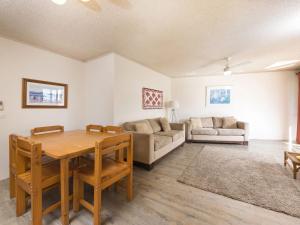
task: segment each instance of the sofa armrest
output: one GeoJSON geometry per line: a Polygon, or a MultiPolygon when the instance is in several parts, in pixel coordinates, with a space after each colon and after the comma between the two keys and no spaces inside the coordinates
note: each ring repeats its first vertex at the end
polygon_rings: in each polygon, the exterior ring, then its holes
{"type": "Polygon", "coordinates": [[[188,121],[185,121],[186,127],[186,136],[187,140],[192,140],[192,133],[191,135],[192,129],[192,125],[190,120],[186,120],[188,121]]]}
{"type": "Polygon", "coordinates": [[[245,141],[248,141],[249,137],[249,123],[244,122],[240,121],[238,121],[237,124],[238,128],[241,129],[245,130],[245,141]]]}
{"type": "Polygon", "coordinates": [[[149,134],[143,133],[132,132],[133,134],[133,151],[134,161],[135,161],[147,164],[151,164],[154,160],[154,136],[153,134],[149,134]]]}
{"type": "Polygon", "coordinates": [[[170,123],[170,126],[172,130],[177,130],[184,131],[185,129],[184,123],[170,123]]]}

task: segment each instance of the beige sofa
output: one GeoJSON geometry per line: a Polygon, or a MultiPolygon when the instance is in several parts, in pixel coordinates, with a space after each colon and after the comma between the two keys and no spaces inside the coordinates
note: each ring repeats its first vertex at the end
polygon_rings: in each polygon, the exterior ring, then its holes
{"type": "Polygon", "coordinates": [[[164,131],[163,132],[159,117],[154,119],[148,119],[130,122],[127,122],[122,125],[125,130],[133,132],[134,152],[134,161],[136,165],[139,165],[150,170],[153,166],[153,163],[165,155],[179,146],[185,144],[185,127],[184,123],[170,123],[171,129],[170,131],[164,131]],[[141,123],[148,127],[149,132],[137,132],[136,126],[141,123]]]}
{"type": "Polygon", "coordinates": [[[238,121],[233,117],[191,117],[186,123],[186,133],[187,141],[192,142],[210,142],[231,143],[238,143],[248,145],[249,127],[248,123],[238,121]]]}

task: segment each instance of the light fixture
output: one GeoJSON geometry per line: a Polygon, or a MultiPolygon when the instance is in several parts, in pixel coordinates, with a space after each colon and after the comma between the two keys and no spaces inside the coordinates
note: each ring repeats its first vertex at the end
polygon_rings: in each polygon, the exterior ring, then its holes
{"type": "Polygon", "coordinates": [[[173,123],[177,122],[177,119],[175,110],[179,108],[179,102],[177,101],[171,100],[173,101],[169,101],[166,105],[166,107],[171,109],[171,122],[173,122],[173,123]]]}
{"type": "Polygon", "coordinates": [[[89,2],[91,0],[80,0],[83,2],[89,2]]]}
{"type": "Polygon", "coordinates": [[[272,65],[265,67],[265,69],[270,69],[268,70],[277,69],[284,68],[292,66],[299,62],[300,62],[300,60],[288,60],[284,61],[280,61],[272,64],[272,65]]]}
{"type": "Polygon", "coordinates": [[[228,76],[232,75],[232,72],[228,66],[227,65],[224,69],[224,76],[228,76]]]}
{"type": "Polygon", "coordinates": [[[67,0],[53,0],[51,1],[58,5],[62,5],[66,3],[67,0]]]}

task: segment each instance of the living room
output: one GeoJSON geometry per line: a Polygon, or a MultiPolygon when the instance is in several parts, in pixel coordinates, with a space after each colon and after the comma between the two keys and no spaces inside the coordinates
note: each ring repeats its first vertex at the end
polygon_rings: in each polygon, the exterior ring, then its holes
{"type": "Polygon", "coordinates": [[[43,1],[1,1],[0,6],[0,117],[1,126],[0,141],[0,224],[101,224],[150,224],[300,224],[300,211],[296,208],[300,201],[300,185],[298,171],[300,160],[296,156],[300,139],[298,108],[300,60],[299,50],[300,24],[299,18],[300,2],[264,1],[197,1],[95,0],[49,0],[43,1]],[[129,165],[128,180],[112,181],[116,188],[103,188],[97,209],[94,189],[87,184],[84,189],[90,205],[76,195],[77,173],[86,164],[96,165],[96,150],[101,148],[101,140],[115,132],[106,132],[110,127],[122,128],[121,136],[129,133],[132,143],[122,157],[123,163],[129,165]],[[21,148],[21,141],[34,145],[41,143],[42,154],[56,159],[58,169],[61,173],[53,190],[39,191],[43,196],[38,199],[44,204],[52,203],[53,198],[61,202],[52,205],[53,213],[34,204],[33,193],[18,192],[25,186],[20,185],[22,175],[16,161],[12,171],[12,134],[16,135],[16,160],[21,148]],[[49,105],[39,102],[38,89],[59,90],[63,104],[49,105]],[[58,134],[36,135],[32,133],[34,129],[49,126],[62,127],[58,149],[53,150],[54,142],[50,137],[58,138],[58,134]],[[85,130],[88,125],[101,127],[100,137],[85,130]],[[79,166],[81,157],[95,152],[92,160],[79,166]],[[12,179],[16,180],[16,193],[12,195],[12,179]],[[153,103],[147,97],[152,95],[158,99],[153,103]],[[71,147],[82,153],[71,154],[71,147]],[[291,164],[291,170],[284,162],[291,164]],[[124,196],[127,190],[128,201],[124,196]],[[65,173],[70,166],[70,173],[65,173]]]}

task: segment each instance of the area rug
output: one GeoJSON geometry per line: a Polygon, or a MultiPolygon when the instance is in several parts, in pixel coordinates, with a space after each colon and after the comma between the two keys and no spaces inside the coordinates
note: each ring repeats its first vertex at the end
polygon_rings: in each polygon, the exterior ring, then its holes
{"type": "Polygon", "coordinates": [[[288,171],[270,155],[255,153],[248,151],[244,146],[236,147],[229,146],[227,147],[214,145],[204,147],[191,162],[178,179],[179,182],[201,189],[258,206],[300,218],[300,181],[292,179],[290,171],[288,171]]]}

